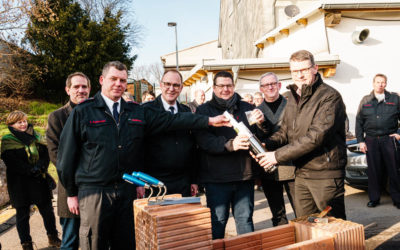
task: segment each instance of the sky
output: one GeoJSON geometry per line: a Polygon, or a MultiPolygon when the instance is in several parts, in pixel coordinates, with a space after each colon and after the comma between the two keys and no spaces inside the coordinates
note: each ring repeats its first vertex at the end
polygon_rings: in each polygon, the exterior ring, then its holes
{"type": "Polygon", "coordinates": [[[167,25],[168,22],[177,22],[178,50],[186,48],[206,42],[218,39],[219,17],[220,0],[134,0],[132,8],[137,22],[143,29],[143,38],[141,42],[141,47],[133,49],[133,52],[139,55],[134,65],[139,65],[150,64],[156,62],[160,62],[160,56],[173,52],[175,52],[175,28],[167,25]]]}

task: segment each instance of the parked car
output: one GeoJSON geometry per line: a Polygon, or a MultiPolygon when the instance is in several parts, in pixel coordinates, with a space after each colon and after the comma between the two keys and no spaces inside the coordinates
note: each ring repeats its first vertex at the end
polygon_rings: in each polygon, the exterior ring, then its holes
{"type": "Polygon", "coordinates": [[[356,139],[346,141],[347,147],[347,164],[345,168],[345,180],[348,185],[355,188],[360,189],[367,190],[368,186],[368,182],[367,169],[368,167],[366,158],[366,154],[360,151],[359,144],[356,139]]]}
{"type": "MultiPolygon", "coordinates": [[[[367,190],[368,186],[368,182],[367,169],[368,167],[366,158],[366,154],[360,151],[359,146],[356,139],[346,140],[347,148],[347,164],[345,168],[345,182],[350,186],[359,189],[367,190]]],[[[381,186],[389,193],[389,181],[387,176],[383,176],[384,181],[381,186]]],[[[396,133],[400,134],[400,128],[396,133]]]]}

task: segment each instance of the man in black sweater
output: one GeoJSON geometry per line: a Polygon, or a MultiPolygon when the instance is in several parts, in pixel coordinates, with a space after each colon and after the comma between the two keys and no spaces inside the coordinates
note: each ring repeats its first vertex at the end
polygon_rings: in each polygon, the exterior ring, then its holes
{"type": "MultiPolygon", "coordinates": [[[[273,226],[283,225],[288,223],[288,218],[287,220],[283,191],[283,187],[285,187],[286,192],[293,209],[294,210],[293,200],[294,194],[294,181],[295,167],[291,164],[280,164],[277,170],[272,173],[264,172],[261,176],[261,181],[264,193],[267,199],[272,215],[272,220],[273,226]]],[[[263,128],[264,135],[263,139],[271,135],[275,132],[279,130],[283,113],[287,102],[286,98],[279,94],[281,87],[281,83],[273,72],[269,72],[262,75],[260,79],[260,90],[264,95],[264,100],[257,108],[261,110],[266,118],[266,123],[270,126],[267,130],[263,128]]]]}

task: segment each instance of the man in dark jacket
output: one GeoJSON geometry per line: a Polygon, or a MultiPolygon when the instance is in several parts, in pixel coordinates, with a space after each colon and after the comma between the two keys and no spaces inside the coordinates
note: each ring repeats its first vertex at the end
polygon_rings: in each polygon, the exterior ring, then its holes
{"type": "MultiPolygon", "coordinates": [[[[90,91],[90,80],[86,75],[80,72],[76,72],[71,74],[67,77],[65,91],[70,98],[68,103],[59,109],[51,113],[48,118],[48,124],[46,133],[47,145],[51,162],[56,166],[57,159],[57,155],[61,133],[69,115],[75,106],[89,97],[90,91]]],[[[61,249],[78,249],[79,245],[79,229],[80,221],[79,216],[74,214],[69,211],[68,204],[69,202],[73,206],[78,206],[78,200],[77,196],[71,197],[67,197],[66,191],[60,181],[58,187],[57,211],[60,218],[60,222],[63,231],[61,249]]]]}
{"type": "Polygon", "coordinates": [[[214,126],[225,125],[227,120],[221,116],[217,117],[196,116],[190,113],[180,113],[173,115],[166,112],[160,112],[149,107],[144,107],[132,102],[126,102],[121,98],[127,86],[127,69],[125,65],[117,61],[106,63],[100,77],[101,91],[74,108],[67,121],[61,135],[57,160],[57,169],[61,182],[66,189],[68,197],[78,196],[80,206],[69,210],[75,214],[80,214],[81,221],[80,228],[80,246],[82,250],[91,249],[135,249],[135,242],[133,212],[133,200],[137,194],[134,186],[123,181],[122,177],[123,173],[131,173],[142,168],[143,158],[143,142],[144,136],[158,133],[168,130],[191,128],[207,128],[209,124],[214,126]]]}
{"type": "Polygon", "coordinates": [[[397,132],[400,118],[400,101],[398,95],[385,90],[387,83],[387,77],[382,74],[377,74],[373,80],[373,91],[362,99],[359,106],[356,118],[356,127],[355,129],[357,140],[360,144],[360,150],[366,154],[368,166],[368,194],[370,200],[367,205],[369,207],[374,207],[380,204],[381,183],[384,172],[387,172],[390,182],[390,193],[394,205],[400,209],[400,186],[399,165],[400,165],[399,144],[400,136],[397,132]]]}
{"type": "MultiPolygon", "coordinates": [[[[224,238],[226,224],[229,216],[229,211],[231,206],[238,234],[242,234],[254,231],[254,227],[252,218],[254,206],[254,186],[255,170],[256,164],[251,158],[248,151],[249,147],[248,138],[242,135],[238,136],[232,128],[209,128],[211,129],[196,131],[196,140],[201,150],[201,159],[200,182],[205,185],[207,204],[211,211],[212,231],[213,239],[224,238]]],[[[196,113],[211,116],[216,116],[221,114],[226,111],[233,115],[238,122],[243,121],[246,126],[250,128],[245,112],[253,110],[253,106],[246,102],[241,101],[241,97],[234,90],[233,76],[228,72],[222,71],[216,74],[214,78],[213,91],[212,99],[204,104],[198,107],[196,113]]],[[[251,126],[251,130],[255,133],[255,126],[251,126]]],[[[263,120],[262,112],[258,110],[260,116],[263,120]]]]}
{"type": "Polygon", "coordinates": [[[297,216],[303,216],[322,211],[329,204],[332,208],[330,215],[345,219],[344,192],[344,171],[347,160],[345,138],[345,121],[346,117],[345,106],[339,92],[323,82],[314,61],[313,55],[309,51],[301,50],[291,55],[290,62],[290,69],[294,84],[289,86],[290,92],[280,130],[273,134],[267,141],[267,147],[273,148],[277,146],[282,146],[275,151],[258,155],[260,165],[268,168],[276,164],[292,161],[296,167],[295,188],[295,207],[297,216]]]}
{"type": "MultiPolygon", "coordinates": [[[[180,130],[161,133],[153,136],[149,136],[145,138],[145,147],[144,172],[162,181],[167,186],[167,194],[179,193],[183,196],[195,195],[198,189],[197,182],[197,167],[198,163],[196,159],[195,141],[191,130],[180,130]]],[[[144,104],[145,107],[152,107],[162,112],[170,112],[174,114],[184,112],[191,112],[190,108],[178,102],[177,100],[183,88],[181,74],[175,70],[169,70],[164,73],[160,83],[160,87],[162,92],[155,100],[144,104]]]]}
{"type": "MultiPolygon", "coordinates": [[[[261,173],[261,181],[264,193],[267,199],[272,215],[272,222],[273,226],[283,225],[289,223],[286,214],[285,203],[283,193],[283,187],[285,187],[286,193],[294,211],[294,181],[295,167],[291,164],[286,164],[280,164],[277,170],[272,173],[267,172],[261,173]]],[[[287,102],[286,98],[279,94],[281,87],[281,82],[279,82],[278,77],[272,72],[264,73],[260,78],[260,84],[259,86],[260,90],[264,95],[264,101],[256,108],[262,111],[266,119],[267,126],[265,133],[261,139],[270,136],[274,133],[279,130],[282,118],[287,102]]]]}

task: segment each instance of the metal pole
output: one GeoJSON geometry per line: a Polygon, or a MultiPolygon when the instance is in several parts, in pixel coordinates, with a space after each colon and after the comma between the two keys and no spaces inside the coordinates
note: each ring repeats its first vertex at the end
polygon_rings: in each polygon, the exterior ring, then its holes
{"type": "Polygon", "coordinates": [[[177,38],[178,40],[177,35],[177,23],[175,26],[175,31],[176,47],[176,70],[179,71],[179,67],[178,56],[178,42],[177,38]]]}

